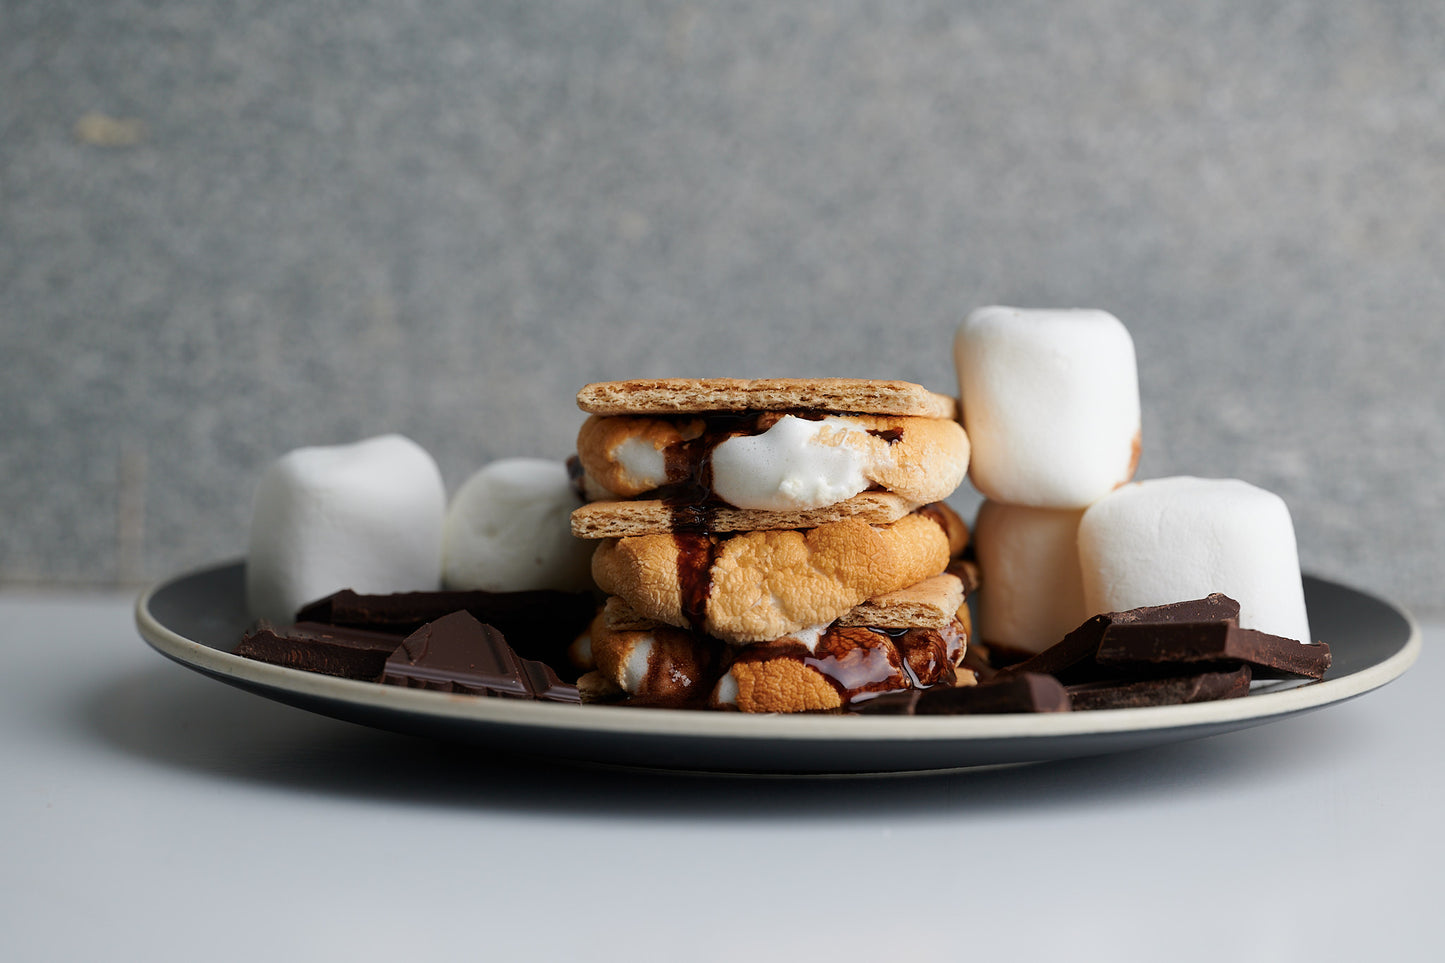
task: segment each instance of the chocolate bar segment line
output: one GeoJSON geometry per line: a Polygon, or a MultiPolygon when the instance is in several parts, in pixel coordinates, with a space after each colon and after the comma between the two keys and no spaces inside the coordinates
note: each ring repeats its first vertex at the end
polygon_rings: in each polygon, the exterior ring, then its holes
{"type": "Polygon", "coordinates": [[[496,696],[573,703],[580,702],[576,687],[562,683],[550,668],[540,663],[519,658],[499,631],[478,621],[466,612],[454,612],[424,626],[405,639],[386,664],[381,681],[386,684],[484,696],[496,696]]]}
{"type": "Polygon", "coordinates": [[[1232,622],[1117,623],[1106,628],[1095,657],[1098,664],[1111,666],[1243,662],[1253,667],[1255,678],[1298,678],[1321,679],[1331,663],[1330,647],[1323,643],[1310,644],[1241,627],[1232,622]]]}
{"type": "Polygon", "coordinates": [[[1096,653],[1107,631],[1114,625],[1158,626],[1179,623],[1225,623],[1237,620],[1240,607],[1236,601],[1220,593],[1214,593],[1204,598],[1143,607],[1091,617],[1057,643],[1021,663],[1002,670],[1002,675],[1035,672],[1053,675],[1068,683],[1077,683],[1099,679],[1109,674],[1096,668],[1096,653]]]}
{"type": "Polygon", "coordinates": [[[403,641],[395,635],[339,626],[308,622],[278,627],[264,621],[244,636],[233,651],[235,655],[280,666],[362,681],[376,681],[382,675],[387,660],[403,641]]]}
{"type": "Polygon", "coordinates": [[[1242,665],[1232,669],[1130,681],[1086,683],[1067,687],[1073,710],[1088,710],[1149,707],[1219,700],[1246,696],[1250,690],[1251,672],[1249,665],[1242,665]]]}
{"type": "Polygon", "coordinates": [[[919,691],[913,709],[915,715],[938,715],[1060,712],[1071,710],[1070,697],[1064,686],[1051,676],[1027,673],[986,684],[958,687],[936,687],[919,691]]]}

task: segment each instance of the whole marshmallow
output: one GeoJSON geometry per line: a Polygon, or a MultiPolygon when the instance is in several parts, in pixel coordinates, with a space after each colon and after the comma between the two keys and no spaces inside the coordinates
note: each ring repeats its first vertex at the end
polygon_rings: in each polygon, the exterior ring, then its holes
{"type": "Polygon", "coordinates": [[[971,480],[988,499],[1012,504],[1054,508],[1084,508],[1132,477],[1137,462],[1141,420],[1134,342],[1120,320],[1100,310],[1027,310],[993,305],[972,311],[959,327],[954,346],[965,430],[972,444],[971,480]]]}
{"type": "Polygon", "coordinates": [[[300,448],[278,459],[261,479],[255,498],[246,575],[248,607],[252,617],[288,623],[303,604],[348,587],[364,594],[437,589],[440,580],[442,531],[446,500],[442,477],[434,458],[413,441],[394,433],[347,445],[300,448]]]}
{"type": "Polygon", "coordinates": [[[538,589],[583,590],[591,588],[590,561],[593,543],[573,537],[570,528],[570,513],[581,504],[564,463],[535,458],[512,458],[495,461],[473,474],[456,493],[446,514],[443,553],[443,579],[448,589],[477,589],[498,592],[538,589]]]}
{"type": "Polygon", "coordinates": [[[1220,591],[1240,602],[1239,625],[1304,642],[1311,642],[1293,525],[1286,503],[1276,495],[1239,480],[1174,477],[1139,482],[1122,487],[1086,510],[1079,528],[1079,547],[1086,603],[1091,612],[1107,612],[1198,598],[1220,591]]]}
{"type": "Polygon", "coordinates": [[[979,509],[972,538],[983,579],[978,598],[978,636],[985,643],[1035,653],[1055,644],[1087,618],[1077,542],[1078,528],[1084,510],[1035,508],[985,501],[979,509]]]}

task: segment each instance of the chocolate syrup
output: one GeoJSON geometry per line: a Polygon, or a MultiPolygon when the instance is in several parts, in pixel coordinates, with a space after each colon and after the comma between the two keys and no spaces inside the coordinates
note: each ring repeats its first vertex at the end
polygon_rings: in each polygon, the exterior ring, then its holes
{"type": "Polygon", "coordinates": [[[947,637],[949,630],[913,628],[899,630],[834,626],[826,630],[812,651],[799,642],[789,639],[753,644],[737,651],[732,664],[759,662],[785,658],[793,659],[817,671],[837,692],[845,708],[867,701],[879,695],[899,689],[924,688],[954,682],[954,668],[949,659],[956,648],[947,637]]]}
{"type": "Polygon", "coordinates": [[[677,557],[677,571],[682,611],[687,623],[699,632],[705,631],[707,601],[712,589],[711,569],[718,550],[717,540],[711,535],[717,510],[723,503],[712,494],[711,457],[716,446],[730,437],[755,431],[760,417],[758,413],[726,413],[704,416],[696,432],[686,431],[691,437],[664,450],[664,463],[668,485],[654,493],[668,507],[677,557]]]}
{"type": "Polygon", "coordinates": [[[676,548],[677,572],[682,613],[690,626],[700,633],[705,633],[707,603],[712,587],[711,570],[717,554],[718,546],[716,539],[711,535],[698,532],[679,531],[673,533],[672,537],[676,548]]]}

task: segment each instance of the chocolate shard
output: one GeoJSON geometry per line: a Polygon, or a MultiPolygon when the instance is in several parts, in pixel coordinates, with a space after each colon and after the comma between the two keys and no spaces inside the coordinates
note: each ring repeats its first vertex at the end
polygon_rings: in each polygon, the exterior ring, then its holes
{"type": "Polygon", "coordinates": [[[1069,683],[1086,681],[1098,677],[1099,673],[1093,658],[1105,631],[1111,623],[1109,615],[1096,615],[1087,620],[1054,645],[1023,661],[999,670],[999,678],[1030,674],[1040,674],[1053,676],[1069,683]]]}
{"type": "Polygon", "coordinates": [[[530,693],[539,701],[560,702],[575,704],[582,703],[578,685],[563,682],[551,667],[539,661],[521,658],[520,662],[525,682],[530,693]]]}
{"type": "Polygon", "coordinates": [[[1067,684],[1077,684],[1109,678],[1112,670],[1101,669],[1095,657],[1107,631],[1114,625],[1166,625],[1184,622],[1188,623],[1227,622],[1238,620],[1239,606],[1236,601],[1220,593],[1214,593],[1204,598],[1143,607],[1093,616],[1067,635],[1058,643],[1024,661],[1001,670],[1004,674],[1041,673],[1055,676],[1067,684]]]}
{"type": "Polygon", "coordinates": [[[595,614],[598,605],[591,593],[574,593],[549,590],[534,590],[514,592],[442,591],[365,595],[346,589],[305,605],[297,615],[297,621],[314,621],[406,636],[450,613],[464,611],[501,632],[521,657],[537,659],[559,667],[567,666],[566,650],[595,614]]]}
{"type": "Polygon", "coordinates": [[[1069,696],[1064,686],[1051,676],[1033,673],[1027,673],[984,684],[959,687],[937,687],[917,691],[912,714],[921,715],[989,714],[1057,712],[1070,710],[1069,696]]]}
{"type": "Polygon", "coordinates": [[[1250,666],[1242,665],[1231,669],[1176,676],[1160,677],[1127,682],[1098,682],[1067,686],[1073,710],[1087,710],[1148,707],[1210,701],[1246,696],[1249,692],[1251,677],[1250,666]]]}
{"type": "Polygon", "coordinates": [[[1140,622],[1156,623],[1237,621],[1239,614],[1239,602],[1221,593],[1213,593],[1204,598],[1167,603],[1162,605],[1144,606],[1124,611],[1109,613],[1108,617],[1112,624],[1140,622]]]}
{"type": "Polygon", "coordinates": [[[402,643],[396,635],[311,622],[305,622],[279,627],[263,621],[244,636],[233,651],[235,655],[272,664],[356,680],[375,681],[381,676],[388,659],[402,643]]]}
{"type": "Polygon", "coordinates": [[[911,688],[884,693],[864,701],[851,703],[847,708],[851,713],[874,715],[915,715],[917,701],[923,690],[911,688]]]}
{"type": "Polygon", "coordinates": [[[1323,643],[1309,644],[1255,630],[1242,629],[1233,621],[1224,622],[1116,623],[1106,630],[1095,657],[1100,665],[1121,666],[1191,665],[1240,662],[1251,665],[1255,678],[1297,678],[1322,679],[1331,662],[1329,646],[1323,643]]]}
{"type": "Polygon", "coordinates": [[[451,613],[423,626],[407,637],[386,663],[381,682],[389,684],[476,695],[532,699],[555,702],[581,702],[576,687],[562,683],[546,665],[519,658],[496,628],[482,623],[464,610],[451,613]]]}

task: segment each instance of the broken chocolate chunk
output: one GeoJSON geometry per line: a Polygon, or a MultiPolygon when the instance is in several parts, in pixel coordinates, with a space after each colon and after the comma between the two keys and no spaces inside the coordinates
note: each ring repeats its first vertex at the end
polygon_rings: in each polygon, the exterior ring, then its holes
{"type": "Polygon", "coordinates": [[[1255,678],[1300,678],[1321,679],[1331,663],[1330,647],[1323,643],[1309,644],[1255,630],[1242,629],[1233,621],[1176,623],[1119,622],[1107,627],[1094,658],[1101,665],[1179,665],[1242,662],[1253,667],[1255,678]]]}
{"type": "Polygon", "coordinates": [[[346,589],[306,605],[297,614],[297,622],[308,621],[360,628],[406,636],[452,612],[466,611],[480,622],[497,628],[521,657],[538,659],[556,667],[567,666],[566,649],[596,613],[596,601],[590,593],[575,593],[547,590],[509,592],[463,591],[441,591],[364,595],[346,589]]]}
{"type": "Polygon", "coordinates": [[[1148,707],[1220,700],[1245,696],[1250,690],[1251,670],[1247,665],[1236,668],[1185,675],[1161,677],[1125,682],[1099,682],[1068,686],[1072,709],[1083,710],[1148,707]]]}
{"type": "Polygon", "coordinates": [[[1070,707],[1069,695],[1064,686],[1051,676],[1030,673],[984,684],[956,687],[936,687],[922,690],[916,689],[880,696],[855,708],[865,714],[937,715],[1028,713],[1069,711],[1070,707]]]}
{"type": "Polygon", "coordinates": [[[1236,601],[1220,593],[1214,593],[1204,598],[1145,607],[1093,616],[1067,635],[1058,643],[1024,661],[1000,670],[1006,674],[1036,672],[1055,676],[1068,685],[1100,680],[1118,674],[1118,669],[1101,669],[1096,658],[1096,653],[1108,630],[1115,625],[1154,626],[1181,623],[1225,623],[1237,620],[1240,607],[1236,601]]]}
{"type": "Polygon", "coordinates": [[[387,660],[402,642],[396,635],[306,621],[282,627],[263,622],[244,636],[234,650],[235,655],[272,664],[356,680],[375,681],[382,675],[387,660]]]}
{"type": "Polygon", "coordinates": [[[535,699],[544,701],[576,703],[580,701],[576,687],[562,683],[549,667],[533,660],[520,659],[496,628],[482,623],[465,611],[458,610],[423,626],[407,637],[386,663],[381,681],[387,684],[477,695],[535,699]]]}

